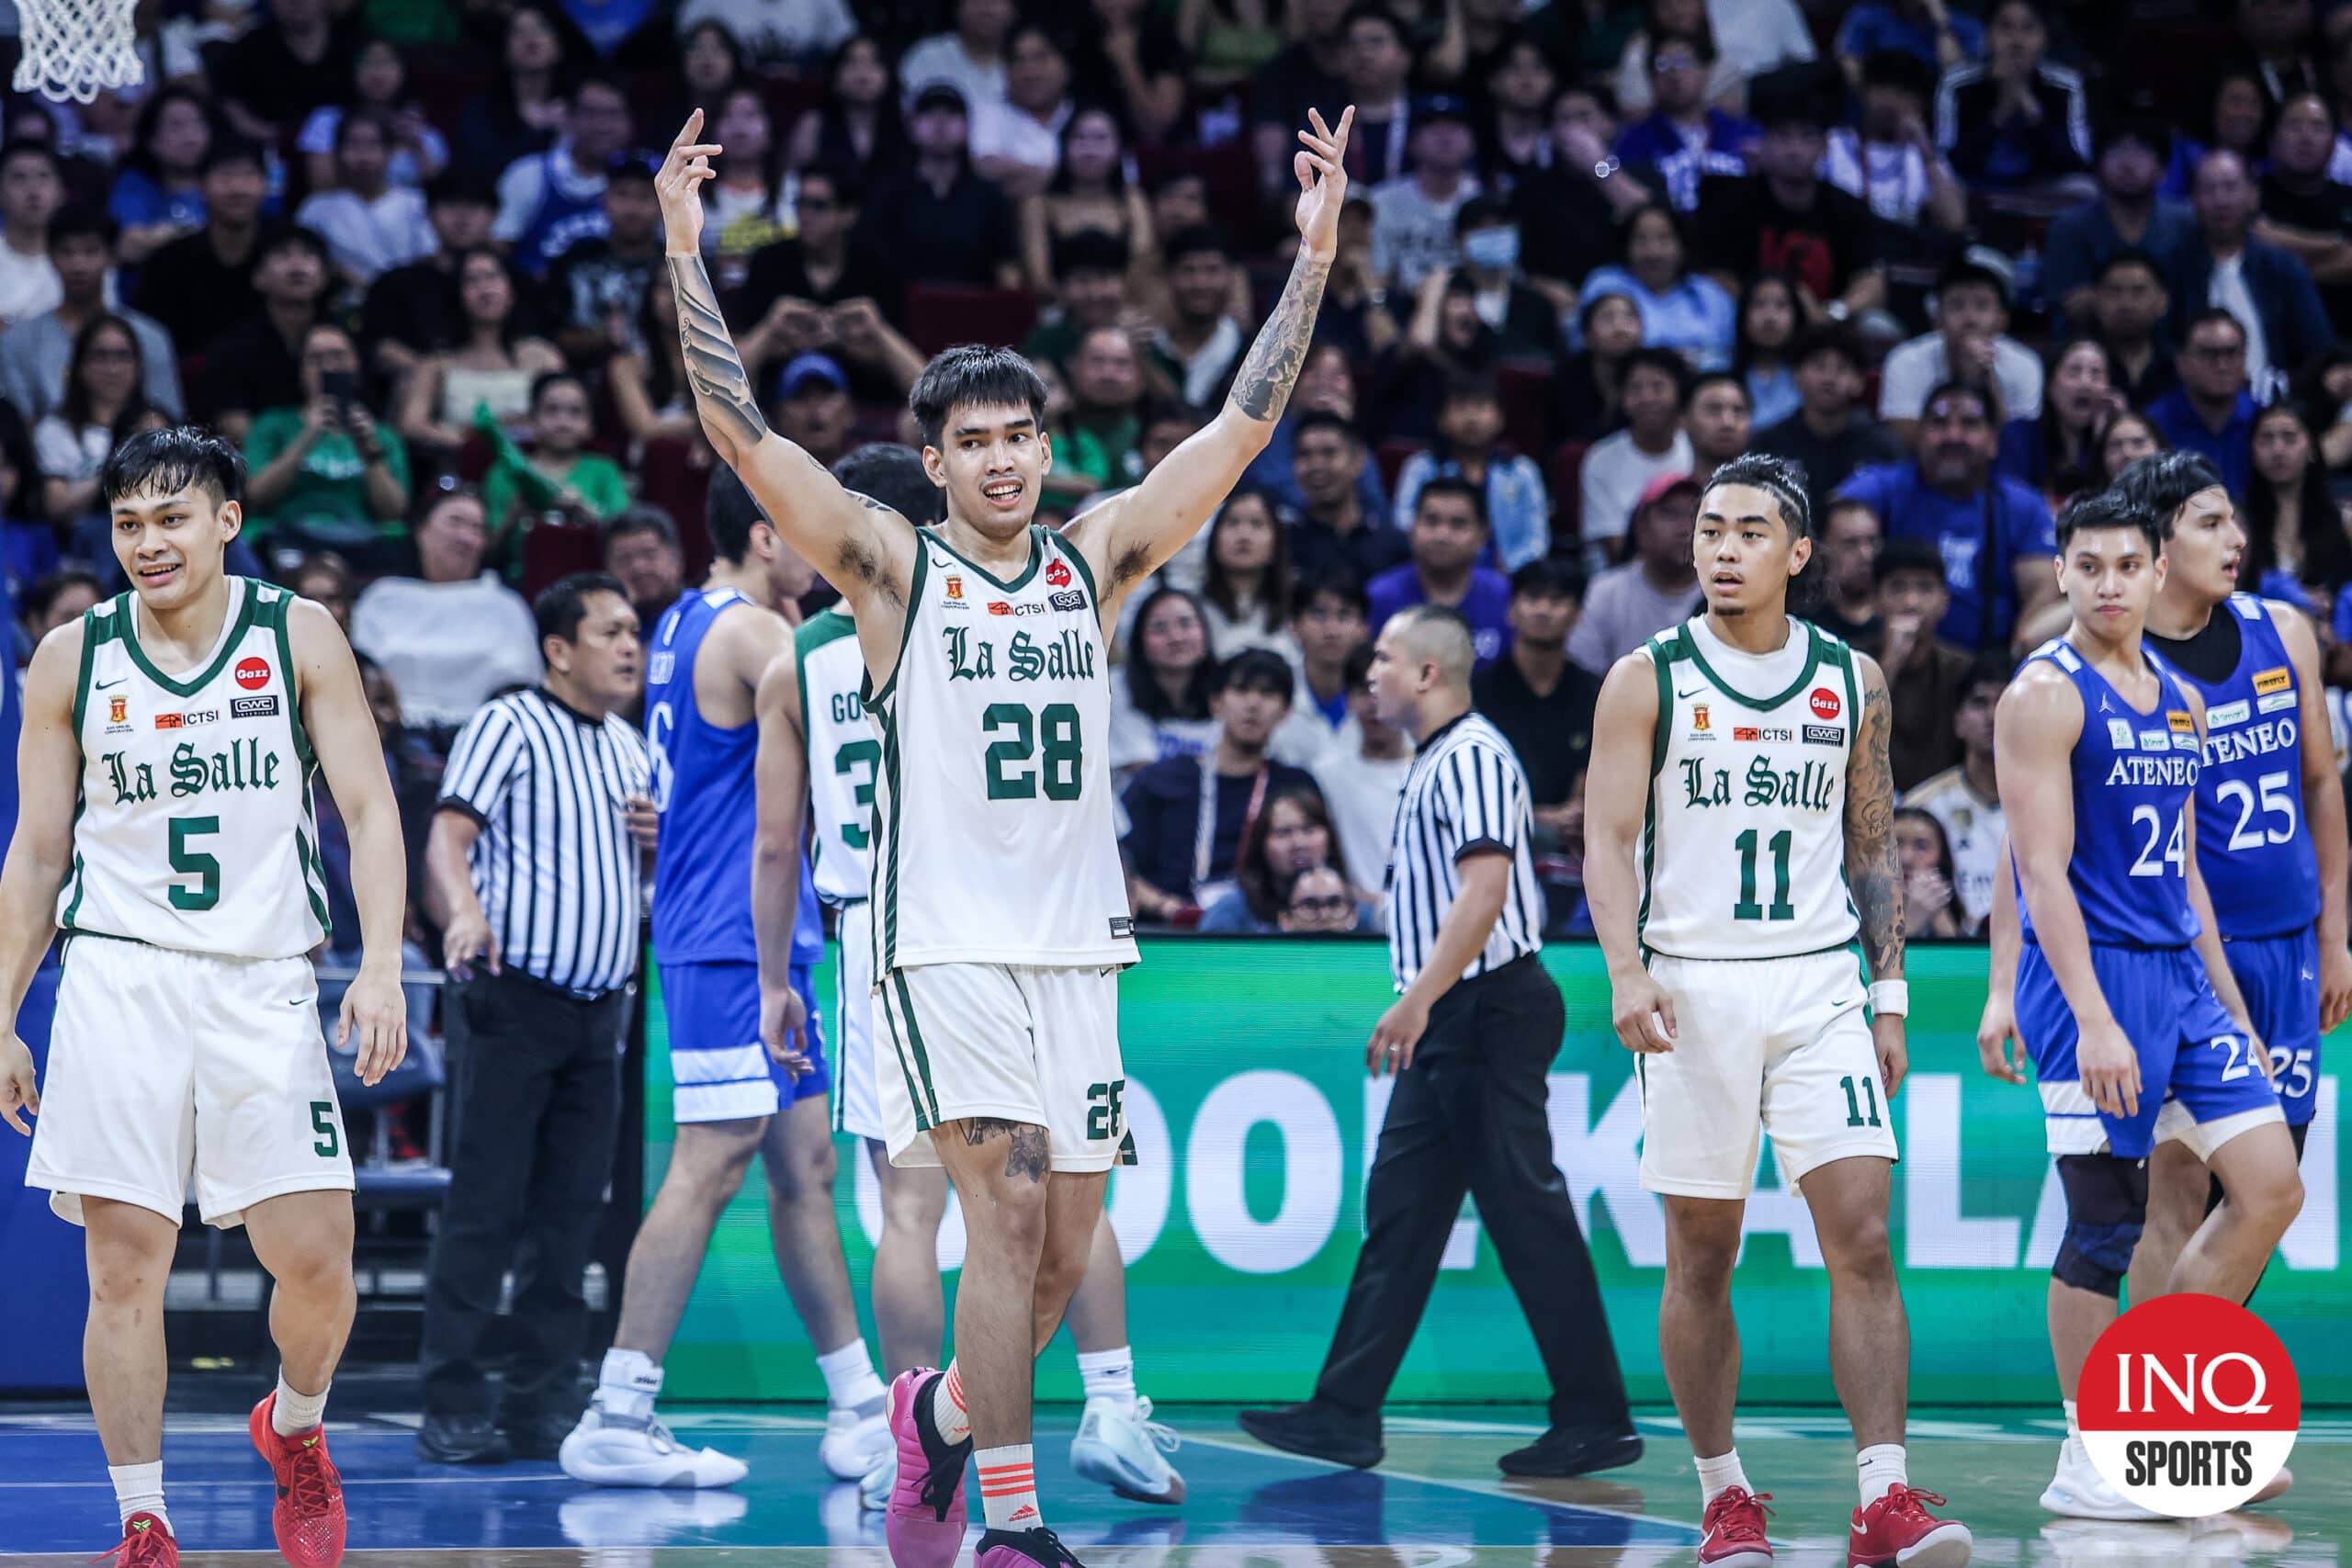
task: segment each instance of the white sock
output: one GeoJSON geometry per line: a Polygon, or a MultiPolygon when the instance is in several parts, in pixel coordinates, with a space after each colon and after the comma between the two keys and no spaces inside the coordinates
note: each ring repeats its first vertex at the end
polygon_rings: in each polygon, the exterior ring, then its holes
{"type": "Polygon", "coordinates": [[[974,1458],[983,1498],[985,1521],[988,1529],[1018,1531],[1038,1528],[1043,1522],[1035,1484],[1032,1444],[1021,1444],[976,1451],[974,1458]]]}
{"type": "Polygon", "coordinates": [[[596,1404],[599,1413],[640,1421],[650,1418],[663,1380],[662,1369],[643,1352],[615,1348],[607,1350],[601,1365],[596,1404]]]}
{"type": "Polygon", "coordinates": [[[1881,1444],[1860,1449],[1857,1454],[1861,1505],[1866,1507],[1898,1485],[1907,1485],[1906,1451],[1903,1444],[1881,1444]]]}
{"type": "Polygon", "coordinates": [[[836,1350],[815,1357],[816,1364],[826,1382],[830,1407],[862,1411],[870,1405],[878,1412],[888,1390],[874,1371],[865,1340],[856,1338],[836,1350]]]}
{"type": "Polygon", "coordinates": [[[965,1402],[960,1369],[952,1361],[945,1374],[934,1386],[932,1412],[935,1426],[944,1440],[952,1445],[968,1439],[971,1434],[971,1424],[965,1402]]]}
{"type": "Polygon", "coordinates": [[[164,1521],[168,1530],[170,1527],[164,1498],[163,1462],[159,1460],[144,1464],[117,1467],[109,1465],[107,1472],[118,1501],[119,1524],[126,1524],[134,1514],[148,1513],[164,1521]]]}
{"type": "Polygon", "coordinates": [[[277,1436],[288,1437],[314,1430],[322,1427],[323,1409],[330,1391],[324,1390],[314,1395],[302,1394],[290,1387],[281,1368],[272,1409],[272,1428],[277,1436]]]}
{"type": "Polygon", "coordinates": [[[2077,1417],[2077,1402],[2071,1400],[2064,1400],[2062,1404],[2066,1425],[2067,1436],[2070,1440],[2079,1438],[2080,1434],[2077,1417]]]}
{"type": "Polygon", "coordinates": [[[1713,1502],[1722,1493],[1735,1487],[1752,1491],[1735,1449],[1714,1458],[1698,1457],[1696,1462],[1702,1489],[1702,1506],[1713,1502]]]}
{"type": "Polygon", "coordinates": [[[1102,1398],[1114,1402],[1122,1414],[1132,1413],[1136,1398],[1133,1354],[1130,1347],[1121,1347],[1114,1349],[1077,1353],[1077,1365],[1081,1376],[1084,1396],[1090,1402],[1102,1398]]]}

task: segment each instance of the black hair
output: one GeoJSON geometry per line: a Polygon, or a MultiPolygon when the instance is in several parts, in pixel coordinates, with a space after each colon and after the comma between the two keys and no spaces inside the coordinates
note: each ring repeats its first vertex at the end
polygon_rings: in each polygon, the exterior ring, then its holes
{"type": "Polygon", "coordinates": [[[1777,271],[1764,271],[1751,275],[1744,284],[1736,305],[1735,354],[1732,369],[1744,379],[1759,361],[1759,354],[1770,355],[1782,366],[1793,365],[1792,351],[1804,340],[1804,312],[1799,288],[1788,274],[1777,271]],[[1777,349],[1762,348],[1749,336],[1749,316],[1759,293],[1769,288],[1778,288],[1787,296],[1791,312],[1791,330],[1788,337],[1777,349]]]}
{"type": "Polygon", "coordinates": [[[94,206],[76,204],[62,209],[51,219],[47,234],[47,245],[52,250],[62,240],[96,237],[100,240],[111,250],[119,236],[119,226],[110,214],[94,206]]]}
{"type": "MultiPolygon", "coordinates": [[[[267,170],[266,158],[261,147],[249,140],[234,135],[216,135],[206,156],[199,165],[198,175],[200,182],[220,168],[234,165],[249,167],[266,176],[267,170]]],[[[492,205],[495,204],[494,195],[484,198],[492,205]]]]}
{"type": "Polygon", "coordinates": [[[1296,677],[1289,662],[1283,656],[1266,648],[1246,648],[1216,666],[1211,687],[1214,694],[1234,691],[1269,693],[1282,695],[1286,702],[1295,701],[1296,677]]]}
{"type": "Polygon", "coordinates": [[[766,517],[732,468],[723,464],[715,466],[706,502],[706,526],[715,558],[729,564],[741,563],[747,557],[753,527],[768,523],[766,517]]]}
{"type": "Polygon", "coordinates": [[[1568,562],[1545,556],[1526,562],[1513,571],[1510,578],[1510,597],[1515,600],[1521,597],[1563,597],[1580,602],[1585,592],[1585,581],[1581,573],[1568,562]]]}
{"type": "Polygon", "coordinates": [[[1492,196],[1482,194],[1466,198],[1457,209],[1454,217],[1453,232],[1458,237],[1476,227],[1516,222],[1512,212],[1503,201],[1492,196]]]}
{"type": "Polygon", "coordinates": [[[1369,621],[1370,603],[1362,581],[1351,572],[1341,570],[1301,578],[1294,586],[1289,609],[1294,619],[1305,615],[1317,598],[1328,596],[1339,599],[1357,611],[1358,615],[1369,621]]]}
{"type": "MultiPolygon", "coordinates": [[[[506,256],[491,245],[485,244],[462,251],[453,260],[449,275],[460,297],[460,316],[464,315],[462,282],[466,268],[478,257],[486,258],[496,265],[507,281],[511,303],[499,325],[499,339],[502,346],[511,352],[515,343],[524,333],[525,318],[523,284],[517,272],[506,256]]],[[[470,333],[470,321],[461,324],[461,332],[470,333]]]]}
{"type": "Polygon", "coordinates": [[[2206,490],[2224,487],[2226,483],[2212,462],[2201,454],[2186,448],[2155,453],[2134,461],[2114,479],[2111,488],[2156,517],[2168,536],[2172,521],[2189,498],[2206,490]]]}
{"type": "Polygon", "coordinates": [[[944,516],[944,493],[932,480],[915,449],[897,443],[872,443],[851,451],[832,466],[833,476],[846,488],[882,502],[919,527],[937,525],[944,516]]]}
{"type": "Polygon", "coordinates": [[[1861,62],[1861,85],[1864,89],[1875,86],[1910,92],[1924,100],[1933,100],[1939,82],[1936,68],[1919,56],[1903,49],[1881,49],[1866,53],[1861,62]]]}
{"type": "Polygon", "coordinates": [[[2165,270],[2154,255],[2144,249],[2134,246],[2125,246],[2108,257],[2098,269],[2094,281],[2102,283],[2109,274],[2120,267],[2134,266],[2143,269],[2154,279],[2160,288],[2168,288],[2165,270]]]}
{"type": "Polygon", "coordinates": [[[907,130],[899,76],[892,51],[871,32],[855,32],[846,39],[828,56],[821,73],[824,93],[820,107],[816,110],[821,133],[819,141],[837,146],[852,144],[843,100],[837,94],[837,77],[854,51],[871,50],[884,77],[882,90],[874,106],[871,152],[864,167],[879,172],[901,166],[910,155],[911,145],[907,130]]]}
{"type": "MultiPolygon", "coordinates": [[[[1957,886],[1956,864],[1949,835],[1940,819],[1923,807],[1915,805],[1897,807],[1893,814],[1893,820],[1907,820],[1923,823],[1933,829],[1939,852],[1939,871],[1949,888],[1957,886]]],[[[1964,912],[1958,909],[1956,895],[1951,895],[1944,908],[1965,919],[1964,912]]]]}
{"type": "Polygon", "coordinates": [[[560,367],[538,373],[530,383],[526,405],[528,411],[535,413],[545,392],[557,385],[568,383],[578,387],[585,397],[591,397],[593,416],[593,400],[587,381],[583,375],[568,367],[560,367]]]}
{"type": "Polygon", "coordinates": [[[803,185],[812,177],[824,179],[830,183],[836,204],[842,208],[862,207],[866,192],[866,181],[863,173],[854,165],[838,160],[821,159],[801,170],[799,179],[803,185]]]}
{"type": "Polygon", "coordinates": [[[1964,395],[1977,401],[1988,424],[1997,429],[2003,420],[2003,410],[1997,390],[1994,386],[1947,378],[1932,386],[1921,403],[1921,421],[1925,420],[1928,411],[1939,400],[1951,396],[1964,395]]]}
{"type": "Polygon", "coordinates": [[[680,542],[675,521],[665,509],[649,502],[640,502],[626,507],[605,523],[604,541],[606,554],[616,540],[642,534],[652,534],[674,548],[680,542]]]}
{"type": "Polygon", "coordinates": [[[2243,344],[2249,342],[2250,337],[2243,321],[2230,310],[2220,307],[2210,307],[2188,316],[2181,330],[2178,340],[2184,349],[2194,331],[2200,327],[2219,323],[2226,324],[2236,333],[2243,344]]]}
{"type": "Polygon", "coordinates": [[[72,587],[85,587],[102,601],[106,596],[107,585],[95,571],[76,566],[67,566],[33,582],[21,594],[22,611],[28,622],[45,617],[61,596],[72,587]]]}
{"type": "Polygon", "coordinates": [[[1124,236],[1103,230],[1088,228],[1053,243],[1053,260],[1056,273],[1065,283],[1077,272],[1106,273],[1124,276],[1132,263],[1131,247],[1124,236]]]}
{"type": "Polygon", "coordinates": [[[1976,692],[1987,686],[1993,687],[1996,694],[2007,687],[2015,673],[2015,663],[2007,651],[1999,649],[1989,649],[1980,652],[1963,673],[1955,695],[1955,704],[1964,704],[1976,692]]]}
{"type": "Polygon", "coordinates": [[[1689,361],[1679,352],[1645,343],[1625,355],[1618,366],[1620,395],[1634,371],[1645,367],[1660,371],[1672,379],[1677,407],[1681,404],[1691,373],[1689,361]]]}
{"type": "Polygon", "coordinates": [[[1891,577],[1903,572],[1920,572],[1932,576],[1939,586],[1949,589],[1949,573],[1939,547],[1935,541],[1916,536],[1896,536],[1883,539],[1873,563],[1872,582],[1874,587],[1883,586],[1891,577]]]}
{"type": "Polygon", "coordinates": [[[1826,320],[1803,329],[1792,344],[1786,357],[1791,367],[1800,367],[1821,354],[1834,354],[1845,358],[1850,367],[1859,374],[1867,368],[1868,357],[1858,333],[1847,323],[1826,320]]]}
{"type": "Polygon", "coordinates": [[[100,476],[100,491],[108,503],[142,494],[164,496],[191,489],[205,491],[218,506],[242,499],[247,467],[237,446],[206,426],[176,425],[139,433],[118,445],[107,460],[100,476]]]}
{"type": "Polygon", "coordinates": [[[583,93],[591,89],[603,89],[621,97],[626,104],[629,101],[629,94],[627,86],[615,75],[604,71],[592,69],[577,76],[563,94],[567,101],[576,105],[583,93]]]}
{"type": "Polygon", "coordinates": [[[1752,450],[1736,456],[1716,468],[1702,494],[1727,485],[1745,485],[1763,490],[1773,497],[1792,539],[1811,536],[1810,479],[1802,462],[1752,450]]]}
{"type": "Polygon", "coordinates": [[[1702,30],[1668,30],[1653,34],[1649,40],[1648,60],[1649,72],[1655,73],[1657,58],[1668,47],[1678,44],[1690,49],[1701,66],[1712,66],[1717,59],[1716,47],[1709,31],[1702,30]]]}
{"type": "MultiPolygon", "coordinates": [[[[2092,454],[2088,446],[2099,421],[2098,411],[2095,409],[2079,454],[2070,454],[2068,438],[2054,392],[2045,392],[2041,414],[2035,420],[2034,442],[2040,455],[2040,486],[2047,494],[2068,495],[2083,488],[2092,454]]],[[[2123,376],[2114,355],[2098,338],[2086,334],[2066,338],[2047,355],[2044,373],[2045,387],[2053,387],[2058,368],[2079,348],[2087,347],[2098,355],[2110,389],[2123,386],[2123,376]]]]}
{"type": "Polygon", "coordinates": [[[1217,553],[1217,539],[1227,524],[1234,502],[1255,500],[1263,509],[1272,531],[1272,548],[1260,587],[1259,602],[1250,613],[1263,632],[1279,635],[1283,629],[1291,598],[1294,574],[1287,535],[1279,507],[1272,495],[1255,485],[1244,485],[1229,494],[1209,525],[1202,594],[1230,621],[1240,622],[1244,611],[1217,553]]]}
{"type": "Polygon", "coordinates": [[[123,161],[125,167],[135,169],[161,184],[164,173],[147,146],[158,128],[164,110],[174,103],[183,103],[194,108],[206,126],[209,133],[205,152],[198,157],[197,165],[199,175],[209,157],[212,144],[226,130],[224,118],[205,95],[182,82],[167,83],[144,99],[134,126],[130,150],[123,161]]]}
{"type": "Polygon", "coordinates": [[[1375,644],[1368,638],[1352,647],[1345,657],[1342,665],[1343,689],[1351,691],[1368,688],[1370,671],[1375,658],[1375,644]]]}
{"type": "Polygon", "coordinates": [[[1125,664],[1128,694],[1133,706],[1148,719],[1158,722],[1206,719],[1216,666],[1213,652],[1207,648],[1207,621],[1197,595],[1175,586],[1162,586],[1144,597],[1136,611],[1130,653],[1125,664]],[[1153,674],[1144,652],[1144,629],[1160,604],[1172,597],[1190,606],[1202,627],[1203,653],[1188,672],[1183,693],[1172,701],[1153,674]]]}
{"type": "Polygon", "coordinates": [[[47,160],[53,172],[62,173],[62,162],[53,146],[49,143],[30,139],[18,137],[0,141],[0,169],[18,155],[34,154],[47,160]]]}
{"type": "MultiPolygon", "coordinates": [[[[622,152],[608,161],[606,171],[607,190],[616,185],[631,184],[655,185],[656,170],[643,156],[622,152]]],[[[729,92],[749,92],[758,96],[757,88],[737,87],[729,92]]],[[[769,179],[768,184],[772,189],[775,182],[769,179]]]]}
{"type": "Polygon", "coordinates": [[[2081,532],[2128,529],[2139,532],[2146,539],[2151,556],[2160,553],[2169,526],[2168,516],[2160,516],[2121,484],[2098,492],[2079,495],[2070,500],[2056,519],[2055,530],[2058,551],[2063,555],[2081,532]]]}
{"type": "MultiPolygon", "coordinates": [[[[1312,780],[1303,780],[1271,790],[1261,808],[1250,818],[1238,849],[1234,873],[1235,881],[1254,917],[1272,924],[1287,904],[1291,887],[1303,873],[1277,874],[1269,862],[1267,852],[1274,806],[1284,803],[1296,807],[1311,823],[1323,830],[1329,853],[1336,857],[1340,845],[1327,800],[1312,780]]],[[[1327,859],[1319,869],[1336,867],[1327,859]]]]}
{"type": "Polygon", "coordinates": [[[1636,207],[1623,215],[1618,225],[1616,256],[1620,265],[1631,271],[1631,246],[1636,226],[1645,218],[1656,216],[1664,220],[1683,253],[1683,273],[1689,274],[1691,251],[1688,231],[1680,215],[1669,205],[1663,201],[1652,200],[1636,207]]]}
{"type": "Polygon", "coordinates": [[[1579,337],[1587,343],[1587,353],[1590,352],[1589,341],[1592,321],[1600,307],[1606,301],[1613,299],[1624,302],[1638,312],[1639,305],[1631,295],[1620,289],[1606,289],[1581,302],[1577,313],[1579,337]]]}
{"type": "Polygon", "coordinates": [[[1189,255],[1213,253],[1222,260],[1230,261],[1233,255],[1232,244],[1221,231],[1209,224],[1197,224],[1176,232],[1162,247],[1163,265],[1171,268],[1179,262],[1189,255]]]}
{"type": "Polygon", "coordinates": [[[145,396],[146,355],[144,346],[130,322],[121,316],[102,310],[85,323],[73,339],[63,394],[57,410],[58,415],[67,425],[78,430],[93,423],[94,412],[84,382],[83,372],[96,337],[108,329],[119,333],[130,347],[135,369],[130,394],[113,421],[112,433],[116,443],[127,437],[132,425],[145,417],[151,407],[145,396]]]}
{"type": "Polygon", "coordinates": [[[1339,30],[1339,37],[1346,38],[1360,21],[1370,19],[1386,26],[1400,47],[1409,51],[1411,47],[1409,29],[1396,14],[1385,6],[1367,3],[1352,6],[1341,19],[1339,30]]]}
{"type": "MultiPolygon", "coordinates": [[[[1102,115],[1111,121],[1120,141],[1122,156],[1114,159],[1105,180],[1110,191],[1123,195],[1130,188],[1125,153],[1134,141],[1127,119],[1117,106],[1093,98],[1078,101],[1064,121],[1057,136],[1056,164],[1046,189],[1053,194],[1069,194],[1076,188],[1069,168],[1069,148],[1081,119],[1092,113],[1102,115]]],[[[1069,41],[1038,22],[1017,21],[1004,46],[1009,58],[1012,35],[1032,31],[1047,39],[1068,62],[1072,52],[1069,41]]]]}
{"type": "Polygon", "coordinates": [[[323,268],[331,265],[331,254],[324,241],[315,231],[298,226],[289,226],[265,236],[254,250],[255,267],[288,249],[306,250],[323,268]]]}
{"type": "Polygon", "coordinates": [[[1452,496],[1467,502],[1479,526],[1484,529],[1489,525],[1485,497],[1482,489],[1459,476],[1441,474],[1424,482],[1416,495],[1413,511],[1417,521],[1423,503],[1431,498],[1452,496]]]}
{"type": "Polygon", "coordinates": [[[380,107],[367,106],[345,109],[337,122],[333,141],[333,150],[339,153],[353,130],[362,126],[370,126],[377,130],[389,155],[395,146],[393,119],[390,113],[380,107]]]}
{"type": "Polygon", "coordinates": [[[948,348],[933,357],[916,379],[908,399],[926,446],[939,448],[949,414],[959,405],[1023,406],[1042,429],[1047,389],[1030,361],[1011,348],[968,343],[948,348]]]}
{"type": "Polygon", "coordinates": [[[1498,378],[1490,373],[1473,370],[1448,377],[1443,384],[1440,396],[1440,407],[1457,401],[1483,400],[1500,401],[1501,395],[1498,378]]]}
{"type": "Polygon", "coordinates": [[[1351,446],[1361,450],[1365,444],[1362,434],[1350,420],[1329,410],[1317,409],[1305,412],[1295,418],[1293,434],[1294,450],[1300,440],[1312,432],[1319,430],[1334,431],[1342,434],[1351,446]]]}
{"type": "Polygon", "coordinates": [[[551,637],[576,643],[581,624],[587,612],[587,599],[595,594],[609,593],[628,603],[628,592],[617,578],[603,570],[583,570],[566,575],[542,591],[531,603],[538,637],[541,643],[551,637]]]}
{"type": "MultiPolygon", "coordinates": [[[[2302,555],[2296,575],[2302,582],[2336,589],[2352,578],[2352,539],[2344,532],[2326,466],[2307,418],[2290,402],[2278,402],[2257,412],[2252,424],[2256,434],[2265,422],[2279,418],[2294,418],[2304,431],[2310,457],[2291,487],[2300,499],[2297,525],[2302,555]]],[[[2239,583],[2249,592],[2260,592],[2262,581],[2278,564],[2276,538],[2284,488],[2275,487],[2254,468],[2239,507],[2247,542],[2240,564],[2239,583]]]]}
{"type": "Polygon", "coordinates": [[[1681,400],[1681,407],[1687,412],[1693,407],[1700,393],[1707,388],[1719,383],[1733,387],[1752,410],[1754,400],[1743,377],[1730,369],[1711,369],[1695,372],[1685,386],[1681,400]]]}

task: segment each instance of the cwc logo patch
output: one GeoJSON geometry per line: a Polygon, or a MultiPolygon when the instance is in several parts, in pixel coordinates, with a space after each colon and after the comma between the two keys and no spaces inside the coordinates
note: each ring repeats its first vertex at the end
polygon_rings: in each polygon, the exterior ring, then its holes
{"type": "Polygon", "coordinates": [[[1079,590],[1054,592],[1049,595],[1048,602],[1055,610],[1065,611],[1080,611],[1087,607],[1086,596],[1079,590]]]}
{"type": "Polygon", "coordinates": [[[276,716],[279,711],[278,698],[275,694],[260,696],[233,698],[231,702],[231,715],[234,718],[276,716]]]}
{"type": "Polygon", "coordinates": [[[268,683],[271,677],[271,668],[266,660],[256,657],[251,657],[239,661],[235,668],[234,678],[239,686],[247,691],[255,691],[268,683]]]}
{"type": "Polygon", "coordinates": [[[1840,726],[1804,725],[1803,728],[1803,740],[1807,744],[1837,747],[1845,743],[1845,731],[1840,726]]]}

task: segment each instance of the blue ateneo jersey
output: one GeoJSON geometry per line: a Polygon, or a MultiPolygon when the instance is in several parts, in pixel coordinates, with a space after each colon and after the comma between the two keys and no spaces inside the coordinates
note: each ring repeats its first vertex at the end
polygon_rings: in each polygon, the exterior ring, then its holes
{"type": "MultiPolygon", "coordinates": [[[[2186,827],[2199,769],[2193,714],[2172,668],[2152,652],[2143,653],[2160,682],[2155,709],[2143,713],[2133,707],[2063,638],[2051,641],[2029,657],[2056,665],[2076,687],[2083,705],[2083,725],[2071,759],[2075,830],[2068,876],[2092,944],[2145,948],[2182,947],[2193,942],[2199,928],[2187,896],[2186,827]]],[[[2033,916],[2019,892],[2022,926],[2027,941],[2035,941],[2033,916]]]]}
{"type": "Polygon", "coordinates": [[[2231,939],[2284,935],[2315,923],[2321,902],[2315,853],[2303,807],[2299,682],[2277,626],[2257,596],[2237,592],[2226,605],[2239,626],[2242,651],[2235,669],[2222,682],[2204,682],[2177,663],[2174,670],[2206,703],[2207,734],[2196,797],[2199,862],[2222,936],[2231,939]]]}
{"type": "MultiPolygon", "coordinates": [[[[729,727],[715,726],[700,714],[695,696],[694,666],[705,639],[722,614],[752,602],[733,589],[689,592],[657,622],[648,669],[645,722],[652,758],[653,795],[662,820],[651,909],[653,947],[662,964],[757,962],[751,903],[751,865],[756,822],[753,802],[757,721],[729,727]]],[[[804,852],[792,956],[795,966],[814,963],[824,953],[823,920],[804,852]]]]}

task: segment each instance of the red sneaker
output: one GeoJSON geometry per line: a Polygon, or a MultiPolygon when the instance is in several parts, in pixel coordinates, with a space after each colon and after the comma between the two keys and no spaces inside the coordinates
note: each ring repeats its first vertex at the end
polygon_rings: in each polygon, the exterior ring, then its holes
{"type": "Polygon", "coordinates": [[[167,1525],[153,1515],[141,1512],[123,1523],[124,1540],[115,1549],[92,1561],[92,1565],[116,1560],[119,1568],[179,1568],[179,1556],[176,1541],[167,1525]]]}
{"type": "Polygon", "coordinates": [[[1709,1568],[1768,1568],[1774,1559],[1767,1536],[1765,1519],[1770,1511],[1762,1506],[1772,1495],[1756,1495],[1735,1485],[1721,1493],[1707,1506],[1702,1520],[1702,1537],[1696,1561],[1709,1568]]]}
{"type": "Polygon", "coordinates": [[[292,1568],[336,1568],[345,1553],[346,1519],[339,1475],[328,1454],[323,1427],[288,1438],[275,1433],[271,1420],[275,1391],[252,1411],[248,1430],[254,1448],[271,1465],[277,1489],[272,1521],[278,1550],[292,1568]]]}
{"type": "Polygon", "coordinates": [[[1957,1521],[1938,1520],[1927,1511],[1927,1506],[1945,1506],[1947,1499],[1936,1494],[1899,1484],[1883,1496],[1853,1513],[1848,1568],[1960,1568],[1971,1561],[1973,1540],[1967,1527],[1957,1521]]]}

